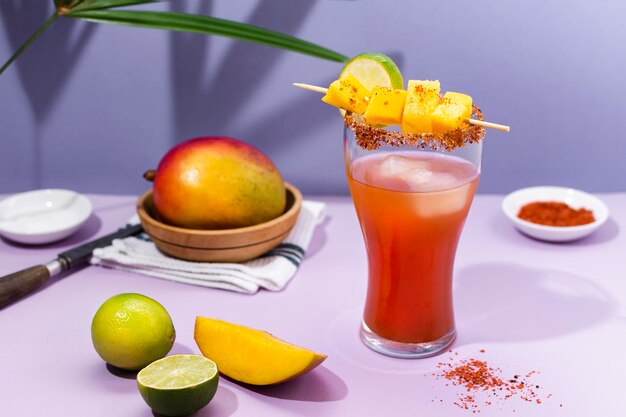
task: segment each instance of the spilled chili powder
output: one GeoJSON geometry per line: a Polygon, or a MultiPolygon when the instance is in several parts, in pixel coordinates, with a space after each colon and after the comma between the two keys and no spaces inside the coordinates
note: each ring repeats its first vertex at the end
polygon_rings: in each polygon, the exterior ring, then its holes
{"type": "Polygon", "coordinates": [[[582,225],[594,222],[595,218],[591,210],[583,208],[575,209],[564,203],[552,201],[535,201],[522,206],[517,216],[524,220],[541,225],[565,227],[582,225]]]}
{"type": "MultiPolygon", "coordinates": [[[[542,397],[541,388],[538,384],[531,382],[532,377],[540,372],[532,370],[523,374],[515,374],[506,378],[504,372],[499,368],[491,366],[484,360],[471,357],[458,360],[458,352],[449,351],[450,355],[448,362],[439,362],[436,367],[441,371],[433,374],[437,380],[444,379],[446,387],[452,386],[462,388],[453,404],[462,409],[478,413],[485,407],[495,405],[502,406],[508,399],[516,399],[541,405],[543,400],[551,398],[552,394],[542,397]]],[[[485,349],[481,349],[480,353],[485,353],[485,349]]]]}

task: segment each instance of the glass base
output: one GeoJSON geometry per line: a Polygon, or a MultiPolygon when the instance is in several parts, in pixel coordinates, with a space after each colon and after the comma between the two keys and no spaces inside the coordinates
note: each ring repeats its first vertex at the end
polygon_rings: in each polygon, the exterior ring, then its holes
{"type": "Polygon", "coordinates": [[[415,359],[424,358],[436,355],[447,349],[452,344],[456,337],[456,330],[453,329],[441,338],[434,341],[418,343],[408,343],[389,340],[381,337],[376,334],[362,321],[360,332],[360,337],[366,346],[375,351],[382,354],[393,357],[411,359],[415,359]]]}

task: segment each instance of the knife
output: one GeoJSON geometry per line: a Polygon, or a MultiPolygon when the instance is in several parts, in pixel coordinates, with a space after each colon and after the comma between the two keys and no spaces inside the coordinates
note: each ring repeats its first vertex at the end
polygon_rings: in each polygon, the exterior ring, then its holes
{"type": "Polygon", "coordinates": [[[110,245],[114,239],[118,239],[123,238],[137,234],[143,231],[141,224],[127,226],[115,232],[58,254],[57,258],[45,264],[34,266],[5,276],[0,278],[0,309],[25,295],[33,291],[47,281],[48,279],[87,261],[88,261],[93,251],[98,248],[110,245]]]}

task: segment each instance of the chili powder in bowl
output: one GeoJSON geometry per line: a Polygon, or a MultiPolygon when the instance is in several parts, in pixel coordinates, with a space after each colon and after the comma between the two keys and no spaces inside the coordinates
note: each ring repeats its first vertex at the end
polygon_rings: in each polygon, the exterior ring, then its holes
{"type": "Polygon", "coordinates": [[[505,214],[519,231],[531,237],[541,240],[557,242],[562,242],[576,240],[591,234],[601,226],[608,218],[608,208],[600,199],[586,192],[570,188],[550,186],[540,186],[521,189],[506,196],[502,203],[502,208],[505,214]]]}

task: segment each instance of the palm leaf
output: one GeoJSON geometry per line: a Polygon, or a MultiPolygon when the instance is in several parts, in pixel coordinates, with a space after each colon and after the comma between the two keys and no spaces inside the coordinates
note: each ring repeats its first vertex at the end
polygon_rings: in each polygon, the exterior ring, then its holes
{"type": "MultiPolygon", "coordinates": [[[[76,10],[65,14],[66,17],[77,18],[95,22],[176,31],[191,32],[209,35],[218,35],[263,44],[304,54],[339,62],[347,61],[348,57],[318,45],[293,37],[252,25],[206,16],[169,12],[139,11],[111,10],[76,10]]],[[[98,3],[110,3],[114,2],[121,3],[125,0],[94,0],[98,3]]]]}
{"type": "Polygon", "coordinates": [[[157,3],[163,0],[84,0],[79,3],[73,7],[70,8],[71,12],[85,10],[98,10],[122,7],[131,6],[149,3],[157,3]]]}
{"type": "Polygon", "coordinates": [[[52,16],[45,21],[16,51],[9,58],[0,68],[0,75],[28,48],[28,46],[32,43],[58,18],[59,14],[55,11],[52,16]]]}

